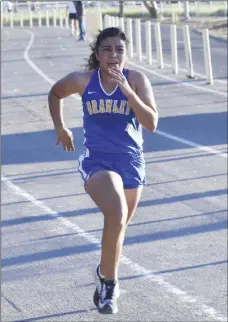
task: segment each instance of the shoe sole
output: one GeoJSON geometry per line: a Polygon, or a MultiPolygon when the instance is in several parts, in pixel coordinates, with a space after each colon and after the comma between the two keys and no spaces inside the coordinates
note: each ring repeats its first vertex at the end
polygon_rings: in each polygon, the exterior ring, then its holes
{"type": "MultiPolygon", "coordinates": [[[[97,288],[96,288],[94,292],[93,298],[93,302],[96,307],[98,307],[99,301],[99,294],[97,288]]],[[[96,285],[97,283],[96,284],[97,278],[97,273],[96,275],[97,265],[96,268],[92,270],[92,275],[94,279],[96,285]]]]}
{"type": "Polygon", "coordinates": [[[93,302],[96,307],[98,307],[99,301],[99,294],[97,290],[98,289],[96,289],[93,296],[93,302]]]}
{"type": "Polygon", "coordinates": [[[99,313],[104,314],[114,314],[118,313],[118,309],[117,308],[114,312],[113,310],[109,305],[105,305],[101,310],[98,305],[98,309],[99,313]]]}

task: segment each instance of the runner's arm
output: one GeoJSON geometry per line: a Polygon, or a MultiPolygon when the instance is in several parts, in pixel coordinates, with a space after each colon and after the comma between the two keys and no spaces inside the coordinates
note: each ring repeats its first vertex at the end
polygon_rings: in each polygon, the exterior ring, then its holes
{"type": "Polygon", "coordinates": [[[134,71],[134,75],[133,76],[135,81],[136,87],[136,91],[133,95],[128,98],[129,105],[133,108],[135,114],[138,120],[143,127],[152,132],[156,130],[158,122],[158,113],[152,87],[150,82],[147,76],[143,73],[134,71]]]}
{"type": "Polygon", "coordinates": [[[65,127],[63,115],[63,101],[62,99],[71,95],[79,92],[80,88],[80,80],[81,76],[78,72],[74,72],[69,74],[65,77],[56,82],[51,89],[48,96],[48,100],[50,113],[56,130],[58,132],[65,127]]]}

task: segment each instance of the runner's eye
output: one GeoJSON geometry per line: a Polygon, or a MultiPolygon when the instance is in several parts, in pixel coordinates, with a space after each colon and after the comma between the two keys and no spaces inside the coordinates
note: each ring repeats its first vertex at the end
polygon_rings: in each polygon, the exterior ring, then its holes
{"type": "Polygon", "coordinates": [[[121,48],[117,48],[117,51],[123,53],[124,52],[124,48],[120,47],[121,48]]]}
{"type": "Polygon", "coordinates": [[[109,47],[105,47],[104,46],[103,51],[107,52],[111,51],[111,48],[109,47]]]}

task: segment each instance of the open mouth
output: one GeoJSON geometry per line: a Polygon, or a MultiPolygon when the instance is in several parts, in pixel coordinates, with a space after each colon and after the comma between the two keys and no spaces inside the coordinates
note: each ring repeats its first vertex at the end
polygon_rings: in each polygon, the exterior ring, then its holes
{"type": "Polygon", "coordinates": [[[108,63],[108,66],[111,67],[116,67],[120,65],[117,63],[108,63]]]}

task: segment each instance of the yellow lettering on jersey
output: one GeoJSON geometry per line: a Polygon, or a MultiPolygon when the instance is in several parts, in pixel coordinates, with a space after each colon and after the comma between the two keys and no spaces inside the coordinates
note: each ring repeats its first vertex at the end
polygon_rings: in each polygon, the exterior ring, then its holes
{"type": "Polygon", "coordinates": [[[94,114],[98,114],[99,112],[97,108],[97,101],[96,100],[92,100],[92,109],[94,114]]]}
{"type": "Polygon", "coordinates": [[[104,101],[103,99],[100,99],[99,104],[99,113],[105,113],[106,112],[105,108],[104,101]]]}
{"type": "Polygon", "coordinates": [[[93,114],[92,105],[91,107],[91,103],[92,102],[88,101],[86,103],[88,111],[88,112],[91,116],[93,114]]]}
{"type": "Polygon", "coordinates": [[[106,101],[105,99],[106,107],[106,111],[107,113],[111,113],[112,112],[111,108],[112,106],[113,100],[107,99],[106,101]]]}
{"type": "Polygon", "coordinates": [[[123,100],[121,100],[119,111],[120,114],[124,114],[125,108],[127,101],[123,100]]]}
{"type": "Polygon", "coordinates": [[[113,109],[113,113],[119,113],[118,102],[118,100],[114,100],[113,109]]]}
{"type": "Polygon", "coordinates": [[[130,113],[131,108],[128,103],[127,107],[127,111],[126,109],[125,115],[129,115],[130,113]]]}

